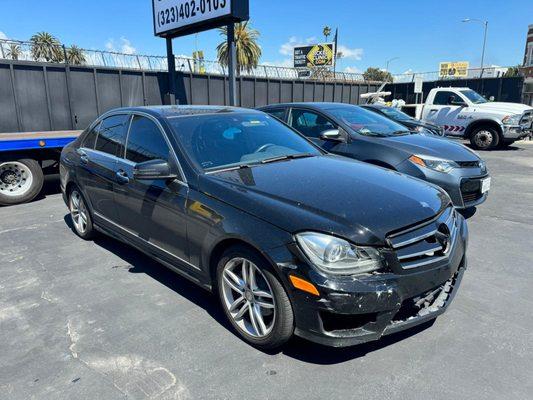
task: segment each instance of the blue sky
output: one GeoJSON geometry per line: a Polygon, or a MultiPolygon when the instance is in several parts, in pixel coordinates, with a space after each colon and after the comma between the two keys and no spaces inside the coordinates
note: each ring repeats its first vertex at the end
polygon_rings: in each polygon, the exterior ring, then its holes
{"type": "MultiPolygon", "coordinates": [[[[371,66],[384,68],[388,58],[400,57],[389,64],[392,73],[435,71],[441,61],[469,61],[473,67],[480,64],[483,29],[481,24],[459,22],[466,17],[488,20],[489,24],[485,64],[514,65],[522,62],[528,23],[533,25],[533,0],[509,0],[503,1],[483,0],[449,0],[445,1],[421,0],[389,1],[361,0],[250,0],[252,25],[261,32],[260,44],[263,50],[262,62],[290,65],[293,45],[322,39],[323,25],[339,28],[339,43],[347,57],[341,61],[339,70],[359,71],[371,66]]],[[[111,49],[142,54],[165,54],[164,40],[152,36],[151,0],[23,0],[1,0],[0,35],[15,39],[27,40],[36,31],[47,31],[55,35],[65,44],[74,44],[91,49],[111,49]]],[[[198,36],[199,49],[203,49],[208,59],[215,59],[215,47],[221,39],[217,32],[204,32],[198,36]]],[[[190,55],[195,48],[195,36],[173,40],[176,54],[190,55]]]]}

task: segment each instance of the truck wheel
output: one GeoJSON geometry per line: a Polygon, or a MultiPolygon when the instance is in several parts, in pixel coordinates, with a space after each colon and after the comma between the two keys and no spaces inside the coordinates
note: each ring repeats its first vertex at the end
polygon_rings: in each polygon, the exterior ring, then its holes
{"type": "Polygon", "coordinates": [[[34,199],[41,191],[44,181],[44,177],[43,172],[38,162],[32,159],[22,159],[18,160],[12,160],[6,161],[0,160],[0,205],[13,205],[28,202],[34,199]]]}
{"type": "Polygon", "coordinates": [[[470,136],[470,140],[471,144],[475,149],[482,150],[487,150],[496,148],[500,142],[500,138],[499,134],[495,128],[482,126],[473,130],[470,136]]]}

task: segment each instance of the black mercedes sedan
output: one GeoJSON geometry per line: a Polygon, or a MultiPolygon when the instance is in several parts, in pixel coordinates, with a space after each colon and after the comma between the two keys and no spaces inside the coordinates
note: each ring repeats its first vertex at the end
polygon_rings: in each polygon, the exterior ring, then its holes
{"type": "Polygon", "coordinates": [[[416,119],[405,113],[397,108],[387,106],[383,104],[375,104],[362,105],[361,107],[390,119],[398,123],[415,132],[424,134],[431,134],[439,136],[444,136],[444,132],[442,128],[436,125],[416,119]]]}
{"type": "Polygon", "coordinates": [[[405,127],[389,119],[358,106],[340,103],[317,103],[290,103],[269,105],[260,109],[285,122],[328,152],[370,163],[415,177],[440,186],[449,194],[455,207],[463,209],[472,208],[486,201],[491,183],[485,162],[475,153],[465,146],[449,139],[431,135],[423,135],[412,132],[405,127]]]}
{"type": "Polygon", "coordinates": [[[61,189],[71,217],[73,229],[83,240],[102,233],[125,242],[216,295],[232,327],[242,338],[258,348],[269,349],[281,346],[294,334],[331,346],[346,346],[368,341],[433,319],[445,311],[458,289],[466,264],[467,227],[464,218],[455,211],[447,194],[437,187],[385,169],[328,154],[273,117],[258,111],[224,107],[167,106],[116,109],[101,116],[62,152],[60,168],[61,189]]]}

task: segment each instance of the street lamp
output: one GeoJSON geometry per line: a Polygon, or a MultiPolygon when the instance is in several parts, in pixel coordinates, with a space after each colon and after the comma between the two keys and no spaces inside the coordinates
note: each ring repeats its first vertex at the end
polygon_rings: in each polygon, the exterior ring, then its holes
{"type": "Polygon", "coordinates": [[[462,20],[462,22],[478,22],[484,25],[484,34],[482,51],[481,62],[481,71],[483,71],[486,42],[487,31],[488,27],[488,21],[481,20],[479,19],[467,18],[462,20]]]}
{"type": "Polygon", "coordinates": [[[386,66],[386,71],[389,72],[389,63],[400,58],[401,57],[394,57],[392,58],[388,60],[387,59],[386,66]]]}

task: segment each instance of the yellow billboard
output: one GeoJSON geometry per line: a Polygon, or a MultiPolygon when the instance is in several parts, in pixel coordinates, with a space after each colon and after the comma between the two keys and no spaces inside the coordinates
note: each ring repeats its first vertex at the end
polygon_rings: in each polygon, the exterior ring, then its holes
{"type": "Polygon", "coordinates": [[[468,73],[469,66],[469,62],[461,61],[463,62],[441,62],[439,66],[439,77],[467,77],[468,73]]]}

